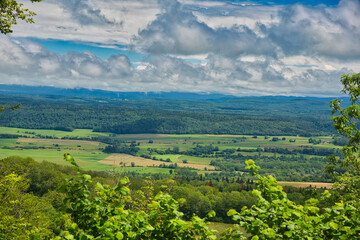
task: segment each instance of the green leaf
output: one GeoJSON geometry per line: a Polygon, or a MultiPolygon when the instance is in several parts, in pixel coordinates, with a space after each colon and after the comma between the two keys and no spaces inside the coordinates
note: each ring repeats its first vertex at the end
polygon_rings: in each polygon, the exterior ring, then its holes
{"type": "Polygon", "coordinates": [[[124,238],[123,234],[121,232],[117,232],[116,235],[116,239],[120,240],[124,238]]]}
{"type": "Polygon", "coordinates": [[[332,222],[329,222],[330,227],[336,230],[338,229],[338,224],[334,222],[330,221],[332,222]]]}
{"type": "Polygon", "coordinates": [[[122,187],[119,189],[118,189],[121,195],[126,195],[130,193],[130,189],[127,187],[124,186],[122,187]]]}
{"type": "Polygon", "coordinates": [[[238,212],[236,210],[232,209],[231,209],[227,212],[227,216],[232,216],[236,214],[238,214],[238,212]]]}
{"type": "Polygon", "coordinates": [[[253,195],[256,196],[260,196],[261,195],[261,191],[254,189],[252,192],[253,195]]]}
{"type": "Polygon", "coordinates": [[[123,178],[119,180],[119,184],[122,185],[124,185],[130,182],[129,178],[125,176],[124,178],[123,176],[123,178]]]}
{"type": "Polygon", "coordinates": [[[208,218],[212,218],[216,216],[216,212],[213,210],[211,210],[207,215],[208,218]]]}
{"type": "Polygon", "coordinates": [[[97,189],[102,190],[104,189],[103,185],[101,183],[97,182],[95,185],[97,189]]]}
{"type": "Polygon", "coordinates": [[[83,176],[86,181],[90,181],[91,180],[91,176],[87,174],[83,174],[83,176]]]}
{"type": "Polygon", "coordinates": [[[289,223],[291,224],[288,224],[287,228],[288,226],[288,229],[293,230],[295,229],[295,225],[293,223],[289,223]]]}

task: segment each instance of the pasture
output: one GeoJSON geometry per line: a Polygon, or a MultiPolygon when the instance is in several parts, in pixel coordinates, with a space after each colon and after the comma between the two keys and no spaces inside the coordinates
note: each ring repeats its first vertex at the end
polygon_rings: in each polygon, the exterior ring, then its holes
{"type": "MultiPolygon", "coordinates": [[[[125,166],[126,170],[150,174],[161,173],[168,174],[170,165],[175,164],[179,167],[191,168],[202,174],[215,172],[220,170],[212,164],[213,161],[224,161],[232,162],[231,158],[240,155],[245,158],[266,157],[270,158],[287,157],[301,157],[301,159],[309,159],[317,156],[308,154],[283,154],[263,151],[267,148],[286,149],[290,151],[306,149],[340,149],[340,147],[332,144],[332,136],[324,136],[312,137],[318,142],[315,144],[310,142],[308,137],[292,136],[265,136],[231,135],[187,134],[182,135],[176,134],[115,134],[94,132],[89,129],[76,129],[71,132],[55,130],[42,130],[0,127],[0,134],[15,134],[21,136],[17,138],[6,138],[0,139],[0,158],[16,155],[23,157],[31,157],[37,161],[47,161],[62,164],[67,164],[63,159],[63,154],[67,152],[71,153],[82,168],[89,170],[108,170],[125,166]],[[119,153],[104,153],[103,149],[109,145],[96,141],[91,141],[91,137],[105,137],[115,139],[127,145],[133,144],[139,149],[135,156],[119,153]],[[207,147],[213,149],[211,153],[204,154],[195,152],[207,147]],[[231,154],[215,156],[215,153],[231,154]],[[89,139],[83,140],[78,138],[89,139]],[[228,153],[225,151],[233,151],[228,153]]],[[[310,185],[318,187],[325,186],[329,188],[328,184],[312,183],[281,182],[280,185],[294,185],[303,187],[310,185]]],[[[239,173],[244,170],[236,171],[239,173]]]]}

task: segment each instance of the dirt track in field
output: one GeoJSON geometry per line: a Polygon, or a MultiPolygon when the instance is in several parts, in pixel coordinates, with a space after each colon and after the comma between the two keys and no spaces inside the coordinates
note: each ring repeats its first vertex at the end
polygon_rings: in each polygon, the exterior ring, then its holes
{"type": "Polygon", "coordinates": [[[59,144],[63,144],[84,145],[99,145],[100,143],[95,141],[77,140],[58,139],[48,139],[30,138],[18,138],[17,142],[32,143],[42,143],[59,144]]]}
{"type": "Polygon", "coordinates": [[[313,182],[292,182],[282,181],[278,181],[278,184],[282,186],[291,186],[305,188],[310,186],[315,188],[319,188],[326,187],[327,189],[331,189],[332,187],[332,183],[313,182]]]}
{"type": "MultiPolygon", "coordinates": [[[[161,164],[169,165],[175,163],[167,162],[157,161],[129,155],[125,154],[113,154],[108,157],[98,162],[100,163],[118,167],[121,163],[125,163],[127,167],[128,166],[131,166],[131,163],[134,162],[136,167],[137,166],[147,166],[149,167],[154,166],[158,166],[161,164]]],[[[190,164],[178,163],[176,164],[180,167],[187,167],[202,170],[204,170],[205,166],[208,170],[215,170],[214,166],[210,166],[197,164],[190,164]]]]}

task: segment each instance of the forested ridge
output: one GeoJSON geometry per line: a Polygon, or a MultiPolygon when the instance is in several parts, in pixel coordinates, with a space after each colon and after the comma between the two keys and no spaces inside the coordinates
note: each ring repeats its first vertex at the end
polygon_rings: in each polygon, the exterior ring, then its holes
{"type": "MultiPolygon", "coordinates": [[[[327,134],[333,132],[328,114],[321,114],[315,115],[304,110],[302,115],[300,110],[298,115],[291,111],[280,111],[273,114],[254,114],[254,106],[249,110],[243,111],[233,110],[225,113],[221,108],[211,109],[215,107],[209,103],[194,101],[191,108],[185,107],[181,110],[177,109],[183,103],[190,104],[185,101],[179,100],[169,103],[165,100],[137,101],[129,103],[108,103],[90,98],[78,98],[69,100],[55,101],[48,98],[39,97],[39,99],[25,96],[19,97],[5,95],[0,97],[1,101],[10,106],[21,103],[21,107],[16,111],[9,112],[0,117],[0,126],[40,129],[62,129],[86,128],[101,132],[109,132],[121,134],[128,133],[165,133],[188,134],[194,133],[209,134],[244,134],[267,135],[296,135],[307,136],[327,134]],[[200,108],[199,112],[193,109],[200,108]]],[[[264,110],[267,106],[260,106],[264,110]]],[[[267,100],[263,100],[264,105],[267,100]]]]}

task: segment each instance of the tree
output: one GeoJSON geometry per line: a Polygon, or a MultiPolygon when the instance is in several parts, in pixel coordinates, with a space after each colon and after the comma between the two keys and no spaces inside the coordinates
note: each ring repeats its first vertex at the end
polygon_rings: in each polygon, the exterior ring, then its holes
{"type": "Polygon", "coordinates": [[[327,170],[334,176],[336,181],[335,187],[343,192],[342,197],[345,200],[354,201],[358,209],[360,208],[359,197],[360,199],[360,155],[358,152],[360,149],[360,131],[357,123],[360,119],[360,108],[358,104],[360,103],[360,73],[352,74],[343,75],[341,79],[343,86],[342,92],[349,95],[350,99],[351,105],[343,109],[342,110],[341,101],[337,99],[330,102],[330,106],[332,107],[332,114],[340,114],[331,118],[334,123],[334,127],[337,132],[345,136],[348,140],[348,144],[342,148],[345,158],[342,159],[334,156],[329,157],[330,163],[327,170]]]}
{"type": "Polygon", "coordinates": [[[233,209],[229,210],[227,214],[240,223],[235,229],[229,228],[223,235],[223,239],[296,239],[358,239],[360,232],[360,213],[354,206],[353,201],[340,201],[329,207],[321,208],[320,202],[328,202],[331,195],[326,189],[320,199],[309,198],[304,205],[298,205],[288,199],[287,195],[279,185],[274,177],[270,176],[260,176],[259,171],[260,167],[256,166],[253,160],[248,160],[246,163],[246,169],[250,170],[253,176],[257,178],[256,182],[257,188],[252,191],[252,194],[257,197],[257,203],[250,208],[243,207],[239,213],[233,209]],[[243,227],[249,237],[244,237],[239,227],[243,227]]]}
{"type": "Polygon", "coordinates": [[[0,238],[5,240],[9,239],[30,239],[30,238],[40,234],[49,236],[52,235],[50,228],[51,222],[45,212],[52,208],[52,206],[40,198],[26,192],[29,186],[29,181],[21,176],[12,173],[5,176],[0,176],[0,238]]]}
{"type": "MultiPolygon", "coordinates": [[[[130,194],[130,189],[126,186],[130,182],[127,177],[120,179],[117,186],[112,187],[98,183],[94,184],[90,175],[81,173],[80,169],[71,154],[65,153],[64,158],[74,166],[77,174],[73,179],[68,179],[62,190],[67,195],[64,201],[68,213],[71,215],[65,231],[59,236],[55,238],[56,240],[65,239],[159,239],[216,239],[215,234],[207,226],[205,220],[193,215],[190,221],[184,221],[182,218],[184,214],[179,211],[179,202],[168,194],[160,192],[154,197],[147,202],[145,198],[142,202],[142,208],[133,210],[126,207],[133,202],[130,194]],[[94,185],[95,193],[92,195],[89,186],[94,185]]],[[[136,194],[145,196],[150,194],[139,190],[136,194]]],[[[214,211],[209,211],[207,218],[215,217],[214,211]]]]}
{"type": "MultiPolygon", "coordinates": [[[[19,19],[25,21],[29,23],[34,23],[33,16],[37,15],[36,14],[28,9],[24,8],[22,3],[20,3],[15,0],[1,0],[0,3],[0,31],[2,34],[6,34],[11,33],[13,32],[11,28],[13,24],[17,24],[17,20],[19,19]]],[[[32,2],[39,2],[42,0],[29,0],[32,2]]]]}

